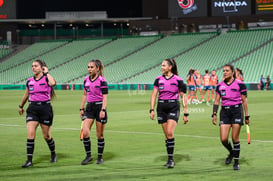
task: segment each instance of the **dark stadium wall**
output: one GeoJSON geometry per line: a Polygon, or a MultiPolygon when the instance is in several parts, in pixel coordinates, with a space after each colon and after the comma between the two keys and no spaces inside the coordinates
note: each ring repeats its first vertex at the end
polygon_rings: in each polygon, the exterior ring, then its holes
{"type": "Polygon", "coordinates": [[[7,39],[7,33],[9,30],[12,34],[12,42],[16,42],[18,37],[17,36],[17,27],[16,23],[0,23],[0,41],[6,41],[7,39]]]}
{"type": "Polygon", "coordinates": [[[169,18],[168,17],[168,1],[166,0],[143,0],[142,3],[142,12],[143,17],[157,17],[161,19],[169,18]]]}
{"type": "Polygon", "coordinates": [[[121,0],[116,1],[110,0],[102,0],[98,1],[84,0],[79,1],[69,0],[48,0],[44,1],[30,0],[18,0],[18,9],[17,11],[19,20],[20,19],[45,18],[45,12],[50,12],[50,11],[54,12],[59,11],[107,11],[108,17],[111,18],[137,17],[141,17],[142,13],[141,11],[142,9],[142,0],[133,0],[135,1],[121,0]]]}

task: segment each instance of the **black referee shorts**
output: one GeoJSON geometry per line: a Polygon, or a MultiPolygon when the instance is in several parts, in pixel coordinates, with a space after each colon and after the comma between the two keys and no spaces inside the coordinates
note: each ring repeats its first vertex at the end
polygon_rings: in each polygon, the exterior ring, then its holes
{"type": "Polygon", "coordinates": [[[100,112],[102,108],[102,103],[101,101],[99,102],[89,102],[86,107],[86,110],[84,112],[84,116],[83,114],[82,120],[84,120],[88,118],[89,119],[96,119],[96,121],[102,123],[102,124],[106,124],[107,122],[107,112],[105,112],[105,117],[102,119],[100,119],[100,112]]]}
{"type": "Polygon", "coordinates": [[[161,124],[165,123],[169,119],[176,120],[174,121],[178,122],[180,113],[180,108],[179,101],[175,100],[160,100],[158,101],[157,110],[157,115],[158,123],[161,124]]]}
{"type": "Polygon", "coordinates": [[[50,103],[50,101],[46,101],[48,102],[30,102],[28,107],[26,111],[26,122],[32,121],[36,121],[44,125],[51,126],[53,122],[53,112],[52,107],[50,103]]]}
{"type": "Polygon", "coordinates": [[[238,124],[242,125],[244,124],[243,121],[244,120],[243,117],[244,117],[242,105],[240,103],[239,105],[227,106],[222,106],[222,108],[220,112],[220,125],[223,124],[238,124]]]}

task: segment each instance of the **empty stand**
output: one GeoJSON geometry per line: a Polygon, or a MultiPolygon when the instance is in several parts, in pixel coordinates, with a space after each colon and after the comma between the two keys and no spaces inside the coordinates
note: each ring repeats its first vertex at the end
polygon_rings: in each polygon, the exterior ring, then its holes
{"type": "MultiPolygon", "coordinates": [[[[226,64],[231,62],[237,58],[247,54],[254,49],[259,46],[265,43],[269,40],[273,38],[273,30],[269,29],[268,30],[240,31],[234,31],[219,35],[219,36],[205,43],[198,47],[192,49],[186,53],[179,56],[175,58],[177,62],[178,68],[179,73],[182,78],[185,78],[188,72],[189,68],[193,68],[198,69],[201,74],[204,74],[205,70],[207,69],[211,71],[213,69],[218,69],[217,75],[221,78],[222,76],[222,66],[226,64]]],[[[161,74],[160,65],[155,68],[134,77],[126,81],[128,83],[151,83],[154,81],[155,77],[161,74]]],[[[251,65],[252,69],[256,69],[254,62],[248,63],[249,64],[238,66],[244,70],[244,66],[248,66],[251,65]]],[[[253,78],[247,80],[251,82],[255,82],[259,77],[254,78],[254,76],[250,76],[253,78]]],[[[250,54],[249,57],[253,57],[250,54]]]]}

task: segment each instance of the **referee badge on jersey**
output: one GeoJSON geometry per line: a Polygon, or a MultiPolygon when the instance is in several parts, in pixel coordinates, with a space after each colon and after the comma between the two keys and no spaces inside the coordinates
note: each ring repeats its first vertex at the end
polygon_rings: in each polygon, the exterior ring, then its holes
{"type": "Polygon", "coordinates": [[[163,90],[164,88],[164,82],[165,81],[161,80],[159,82],[159,90],[163,90]]]}
{"type": "Polygon", "coordinates": [[[226,87],[222,85],[222,86],[219,87],[219,89],[221,96],[225,96],[226,94],[226,89],[225,91],[226,87]]]}
{"type": "Polygon", "coordinates": [[[220,90],[221,96],[225,96],[226,95],[226,91],[224,90],[220,90]]]}

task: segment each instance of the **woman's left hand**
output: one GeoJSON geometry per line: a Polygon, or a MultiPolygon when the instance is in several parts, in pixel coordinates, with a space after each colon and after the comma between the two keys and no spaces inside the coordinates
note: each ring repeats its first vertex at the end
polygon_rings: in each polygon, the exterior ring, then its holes
{"type": "Polygon", "coordinates": [[[250,121],[249,117],[248,119],[245,119],[245,124],[249,125],[250,121]]]}
{"type": "Polygon", "coordinates": [[[184,116],[183,118],[184,122],[185,125],[188,121],[188,116],[184,116]]]}
{"type": "Polygon", "coordinates": [[[104,119],[105,117],[105,112],[104,111],[100,111],[100,116],[99,114],[100,119],[104,119]]]}

